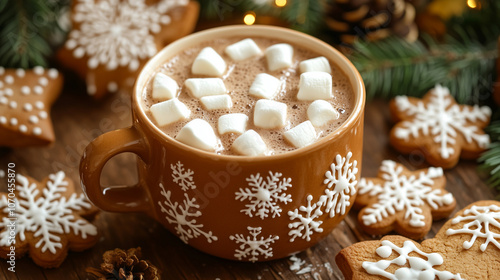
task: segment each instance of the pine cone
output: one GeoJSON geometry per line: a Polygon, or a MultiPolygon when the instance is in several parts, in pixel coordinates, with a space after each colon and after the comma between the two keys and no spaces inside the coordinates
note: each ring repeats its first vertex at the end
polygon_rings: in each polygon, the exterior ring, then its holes
{"type": "Polygon", "coordinates": [[[100,269],[92,268],[87,268],[86,270],[94,279],[103,280],[160,280],[159,270],[147,260],[141,260],[141,247],[128,249],[126,252],[122,249],[118,249],[107,251],[103,254],[103,262],[100,266],[100,269]]]}
{"type": "Polygon", "coordinates": [[[351,44],[358,38],[374,41],[385,38],[392,34],[402,37],[411,42],[416,40],[418,36],[418,28],[414,22],[415,18],[415,9],[412,4],[403,0],[332,0],[326,21],[327,26],[333,31],[338,34],[341,42],[351,44]]]}

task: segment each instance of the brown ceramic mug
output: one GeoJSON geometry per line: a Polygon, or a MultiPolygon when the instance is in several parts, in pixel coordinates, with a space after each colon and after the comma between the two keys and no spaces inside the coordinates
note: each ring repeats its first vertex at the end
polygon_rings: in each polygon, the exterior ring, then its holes
{"type": "Polygon", "coordinates": [[[359,180],[362,154],[363,120],[365,93],[363,82],[357,70],[343,55],[329,45],[310,36],[288,29],[266,26],[231,26],[208,30],[193,34],[170,44],[149,61],[140,74],[135,84],[132,104],[133,126],[101,135],[89,144],[81,160],[80,172],[83,189],[94,204],[105,211],[120,212],[144,212],[153,217],[186,243],[209,254],[229,259],[248,261],[259,261],[281,258],[310,247],[329,234],[334,227],[344,218],[354,202],[356,192],[355,183],[359,180]],[[189,47],[204,41],[231,36],[262,37],[280,40],[311,49],[332,61],[343,71],[350,81],[354,94],[354,106],[351,115],[338,129],[309,146],[281,154],[255,157],[220,155],[196,149],[179,142],[163,133],[147,116],[141,105],[141,94],[152,76],[167,59],[189,47]],[[132,152],[139,156],[138,166],[139,182],[136,186],[103,188],[100,184],[100,177],[103,166],[111,157],[124,152],[132,152]]]}

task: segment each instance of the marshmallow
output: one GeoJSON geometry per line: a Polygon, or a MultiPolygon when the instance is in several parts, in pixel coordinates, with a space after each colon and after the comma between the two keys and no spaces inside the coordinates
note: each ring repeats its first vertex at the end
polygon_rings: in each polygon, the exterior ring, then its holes
{"type": "Polygon", "coordinates": [[[233,44],[226,47],[225,51],[233,60],[238,61],[244,60],[251,57],[262,54],[261,50],[253,40],[248,38],[233,44]]]}
{"type": "Polygon", "coordinates": [[[316,132],[314,127],[310,121],[306,121],[301,123],[295,127],[287,131],[283,134],[285,139],[292,144],[295,148],[301,148],[311,144],[316,140],[316,132]]]}
{"type": "Polygon", "coordinates": [[[204,96],[217,95],[226,94],[227,91],[224,82],[219,78],[190,78],[185,81],[185,86],[190,90],[192,97],[200,98],[204,96]]]}
{"type": "Polygon", "coordinates": [[[205,109],[207,110],[228,109],[232,107],[232,101],[230,96],[226,94],[222,95],[220,95],[208,96],[202,97],[200,100],[205,109]]]}
{"type": "Polygon", "coordinates": [[[268,67],[269,71],[274,71],[278,70],[292,66],[293,52],[293,47],[288,44],[283,43],[277,44],[271,46],[266,49],[265,54],[267,59],[268,67]]]}
{"type": "Polygon", "coordinates": [[[241,134],[245,132],[247,125],[248,120],[248,116],[246,114],[238,113],[233,113],[235,114],[230,114],[222,115],[218,120],[218,131],[220,135],[222,135],[226,133],[234,133],[241,134]]]}
{"type": "Polygon", "coordinates": [[[232,144],[232,148],[236,153],[247,156],[254,156],[263,155],[267,149],[266,145],[259,134],[253,130],[248,130],[237,138],[232,144]]]}
{"type": "Polygon", "coordinates": [[[183,143],[193,147],[207,151],[215,151],[218,143],[217,138],[213,129],[210,124],[206,121],[201,119],[194,119],[188,123],[181,129],[176,137],[177,140],[183,143]]]}
{"type": "Polygon", "coordinates": [[[155,99],[168,100],[176,97],[177,92],[178,88],[178,85],[176,81],[170,77],[162,73],[157,73],[155,76],[153,84],[152,97],[155,99]]]}
{"type": "Polygon", "coordinates": [[[316,127],[320,127],[326,124],[331,121],[339,118],[339,113],[333,107],[329,102],[322,100],[316,100],[310,104],[307,110],[307,115],[312,124],[316,127]]]}
{"type": "Polygon", "coordinates": [[[222,57],[211,47],[205,47],[198,55],[194,61],[192,65],[192,69],[191,70],[193,74],[196,74],[210,76],[222,76],[226,69],[226,64],[222,57]]]}
{"type": "Polygon", "coordinates": [[[297,96],[298,100],[305,101],[309,101],[321,99],[329,99],[333,97],[332,92],[332,77],[329,73],[321,72],[305,72],[300,75],[299,90],[297,96]]]}
{"type": "Polygon", "coordinates": [[[281,85],[281,81],[277,78],[268,74],[264,73],[259,73],[256,77],[249,90],[249,94],[258,98],[271,99],[275,97],[279,90],[281,85]]]}
{"type": "Polygon", "coordinates": [[[302,61],[299,65],[300,71],[301,73],[308,72],[325,72],[331,74],[331,68],[328,59],[322,56],[320,57],[314,58],[302,61]]]}
{"type": "Polygon", "coordinates": [[[161,126],[167,125],[172,123],[190,117],[190,111],[184,103],[175,98],[170,100],[155,104],[150,107],[150,110],[157,124],[161,126]]]}
{"type": "Polygon", "coordinates": [[[254,125],[261,128],[268,129],[280,128],[284,126],[286,122],[287,110],[287,105],[283,103],[275,101],[262,99],[256,102],[254,112],[254,125]]]}

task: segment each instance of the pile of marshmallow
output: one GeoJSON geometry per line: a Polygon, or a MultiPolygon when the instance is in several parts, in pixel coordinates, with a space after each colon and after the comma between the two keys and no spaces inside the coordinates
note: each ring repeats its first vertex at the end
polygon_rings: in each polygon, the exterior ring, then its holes
{"type": "MultiPolygon", "coordinates": [[[[315,127],[321,127],[333,120],[338,119],[339,114],[327,100],[332,99],[332,81],[331,70],[328,60],[324,57],[318,57],[300,62],[299,66],[301,74],[297,99],[301,101],[312,101],[307,110],[308,120],[286,131],[283,136],[292,145],[297,148],[304,147],[316,141],[317,137],[315,127]]],[[[189,91],[192,97],[199,99],[205,110],[228,109],[232,107],[232,101],[221,78],[227,67],[223,58],[210,46],[202,49],[192,64],[192,74],[208,76],[218,78],[188,78],[184,84],[189,91]]],[[[287,117],[287,104],[272,100],[279,93],[282,86],[280,79],[266,73],[261,73],[256,76],[249,90],[249,94],[260,99],[255,103],[253,121],[255,126],[264,129],[277,129],[285,126],[287,117]]],[[[151,106],[150,110],[158,126],[164,126],[190,117],[190,111],[187,106],[177,99],[179,87],[175,80],[162,73],[157,73],[153,81],[152,98],[158,100],[166,100],[151,106]]],[[[246,114],[238,113],[222,115],[218,121],[218,131],[220,135],[228,133],[241,134],[232,144],[232,149],[235,153],[246,156],[266,155],[267,151],[266,144],[258,133],[253,130],[246,130],[249,119],[246,114]]],[[[207,151],[216,151],[218,144],[218,139],[211,125],[203,119],[193,119],[183,127],[175,138],[182,143],[207,151]]],[[[275,71],[291,67],[293,60],[293,47],[288,44],[280,43],[268,47],[265,51],[269,71],[275,71]]],[[[241,61],[256,56],[262,55],[262,51],[252,39],[245,39],[226,47],[225,52],[233,61],[241,61]]]]}

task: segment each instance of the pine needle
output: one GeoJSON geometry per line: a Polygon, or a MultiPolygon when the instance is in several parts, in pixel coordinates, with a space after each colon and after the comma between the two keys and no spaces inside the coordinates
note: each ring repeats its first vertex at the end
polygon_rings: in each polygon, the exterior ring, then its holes
{"type": "Polygon", "coordinates": [[[26,0],[4,0],[0,6],[0,65],[5,67],[14,68],[30,68],[37,65],[46,66],[48,57],[52,54],[53,50],[49,40],[52,33],[59,28],[58,21],[61,9],[69,4],[65,1],[26,0]]]}
{"type": "Polygon", "coordinates": [[[496,43],[485,45],[466,37],[460,40],[449,37],[445,44],[439,44],[427,36],[423,42],[418,41],[413,43],[409,43],[402,39],[396,37],[392,37],[376,43],[359,41],[354,44],[355,52],[349,57],[361,74],[365,83],[368,98],[378,97],[389,98],[399,95],[421,96],[438,83],[449,88],[459,103],[476,103],[485,101],[483,93],[488,92],[493,81],[491,74],[494,68],[495,59],[498,55],[496,43]]]}

